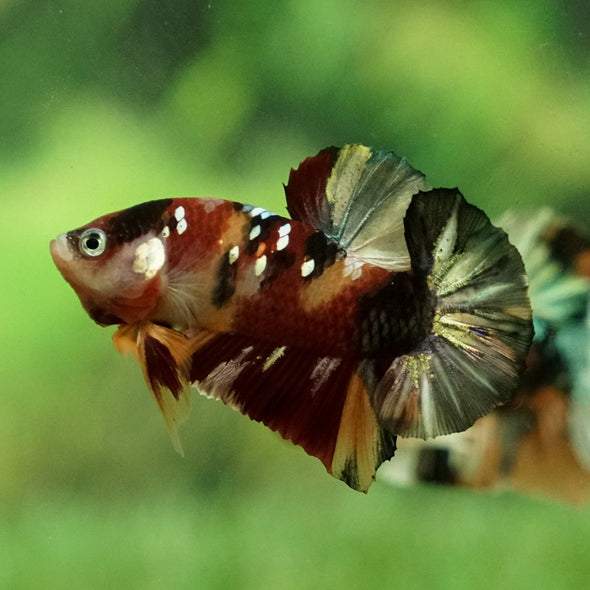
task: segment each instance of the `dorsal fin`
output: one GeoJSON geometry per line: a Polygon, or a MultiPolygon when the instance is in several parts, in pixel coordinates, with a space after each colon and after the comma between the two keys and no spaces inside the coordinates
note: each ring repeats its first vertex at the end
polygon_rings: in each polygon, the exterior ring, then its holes
{"type": "Polygon", "coordinates": [[[346,145],[340,149],[332,147],[321,151],[316,156],[308,158],[296,170],[292,170],[286,188],[287,208],[294,219],[309,223],[363,260],[389,270],[407,270],[410,266],[409,256],[405,241],[403,220],[413,194],[429,189],[423,174],[392,152],[372,150],[362,145],[346,145]]]}

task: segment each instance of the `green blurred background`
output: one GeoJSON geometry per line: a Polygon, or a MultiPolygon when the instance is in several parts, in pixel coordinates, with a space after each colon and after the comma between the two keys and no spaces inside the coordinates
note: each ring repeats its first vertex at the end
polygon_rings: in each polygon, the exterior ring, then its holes
{"type": "Polygon", "coordinates": [[[230,1],[150,0],[0,0],[0,157],[2,272],[2,411],[0,415],[0,588],[430,588],[583,588],[590,578],[590,511],[507,493],[489,495],[425,487],[398,490],[381,477],[365,497],[327,476],[319,462],[221,404],[194,396],[192,417],[183,430],[184,460],[174,453],[159,415],[135,363],[116,354],[110,342],[111,330],[94,326],[49,259],[48,240],[102,214],[146,200],[170,196],[217,196],[283,210],[282,185],[291,166],[328,145],[357,142],[402,153],[437,186],[459,186],[469,200],[496,215],[512,204],[531,209],[549,204],[582,218],[589,211],[590,161],[590,12],[586,3],[552,0],[442,1],[342,0],[230,1]]]}

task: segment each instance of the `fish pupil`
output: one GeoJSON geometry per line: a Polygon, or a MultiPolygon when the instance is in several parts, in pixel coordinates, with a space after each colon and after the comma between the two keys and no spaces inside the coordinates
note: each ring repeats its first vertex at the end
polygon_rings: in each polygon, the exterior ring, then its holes
{"type": "Polygon", "coordinates": [[[86,239],[85,245],[87,249],[92,250],[96,250],[99,246],[99,240],[97,235],[92,235],[87,238],[86,239]]]}

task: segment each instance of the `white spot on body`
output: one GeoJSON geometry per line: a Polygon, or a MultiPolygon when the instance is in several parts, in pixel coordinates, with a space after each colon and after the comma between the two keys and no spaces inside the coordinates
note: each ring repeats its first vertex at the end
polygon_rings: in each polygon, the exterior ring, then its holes
{"type": "Polygon", "coordinates": [[[180,206],[176,208],[174,215],[177,221],[180,222],[185,216],[185,210],[183,206],[180,206]]]}
{"type": "Polygon", "coordinates": [[[309,276],[313,271],[315,267],[315,262],[312,258],[308,260],[303,262],[301,266],[301,274],[304,278],[305,277],[309,276]]]}
{"type": "Polygon", "coordinates": [[[291,230],[291,224],[287,223],[277,229],[280,237],[281,237],[285,236],[289,234],[291,230]]]}
{"type": "Polygon", "coordinates": [[[140,244],[135,251],[135,257],[133,265],[134,272],[144,274],[146,279],[152,279],[163,266],[166,259],[165,249],[161,240],[157,238],[153,238],[140,244]]]}
{"type": "MultiPolygon", "coordinates": [[[[185,218],[185,210],[183,206],[178,206],[174,212],[174,216],[177,222],[176,229],[179,235],[181,235],[188,229],[188,224],[185,218]]],[[[168,236],[163,236],[166,237],[168,236]]]]}
{"type": "Polygon", "coordinates": [[[261,226],[259,225],[255,225],[251,230],[249,234],[249,240],[253,240],[260,235],[261,231],[261,226]]]}
{"type": "Polygon", "coordinates": [[[188,227],[188,226],[187,222],[185,218],[182,218],[178,223],[176,227],[176,229],[179,235],[181,235],[185,232],[188,227]]]}
{"type": "Polygon", "coordinates": [[[264,254],[263,256],[259,257],[255,262],[254,268],[256,276],[260,276],[264,271],[266,267],[267,262],[267,258],[264,254]]]}
{"type": "Polygon", "coordinates": [[[162,231],[162,234],[161,234],[163,238],[168,238],[170,234],[170,229],[167,225],[162,231]]]}
{"type": "Polygon", "coordinates": [[[288,222],[278,229],[279,239],[277,240],[276,249],[278,251],[282,250],[288,246],[289,240],[289,234],[291,230],[291,226],[288,222]]]}
{"type": "Polygon", "coordinates": [[[251,210],[250,215],[253,218],[258,216],[262,214],[266,211],[264,208],[258,207],[256,207],[251,210]]]}
{"type": "Polygon", "coordinates": [[[238,259],[239,255],[239,246],[236,245],[229,250],[228,255],[228,260],[230,265],[232,264],[238,259]]]}
{"type": "Polygon", "coordinates": [[[286,235],[285,236],[281,236],[277,241],[276,246],[276,250],[278,251],[282,250],[287,247],[287,246],[289,242],[289,237],[290,236],[286,235]]]}

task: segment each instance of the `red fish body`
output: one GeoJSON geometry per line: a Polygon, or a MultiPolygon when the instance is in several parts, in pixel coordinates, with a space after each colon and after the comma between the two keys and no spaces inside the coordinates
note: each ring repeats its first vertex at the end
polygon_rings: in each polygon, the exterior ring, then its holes
{"type": "Polygon", "coordinates": [[[515,386],[533,333],[521,259],[502,231],[492,226],[481,211],[467,204],[457,190],[429,189],[422,174],[390,152],[375,152],[360,145],[324,150],[292,172],[286,190],[291,220],[257,207],[217,199],[167,199],[149,202],[102,218],[55,239],[51,246],[54,261],[90,315],[99,325],[119,324],[114,341],[119,350],[136,355],[175,441],[176,427],[188,408],[188,386],[225,402],[282,434],[322,461],[331,474],[366,492],[380,463],[394,455],[396,435],[434,436],[467,428],[476,419],[507,399],[515,386]]]}

